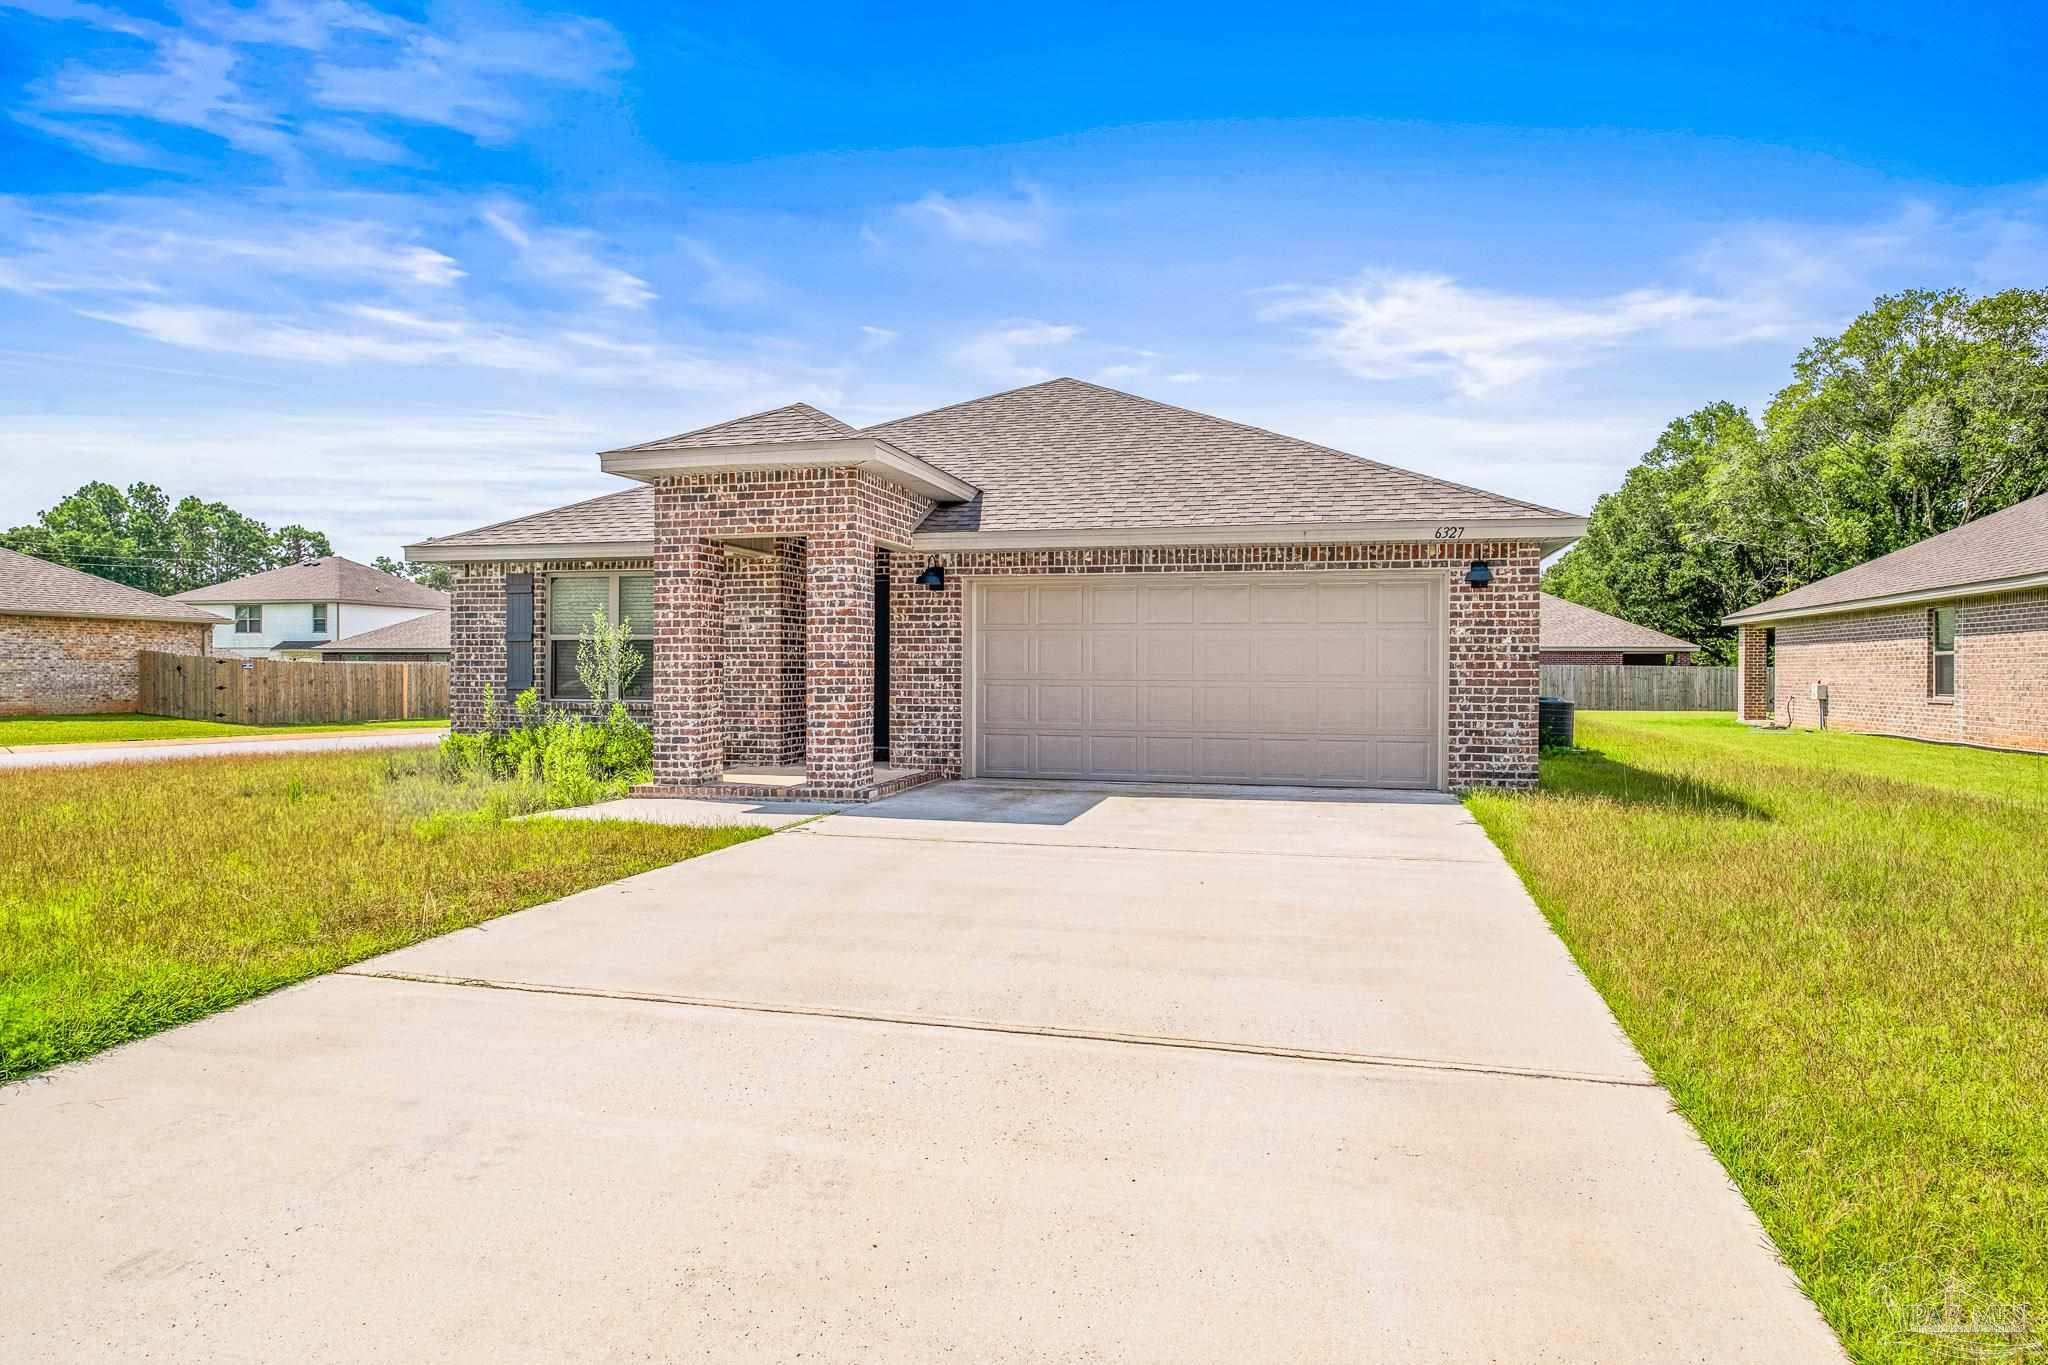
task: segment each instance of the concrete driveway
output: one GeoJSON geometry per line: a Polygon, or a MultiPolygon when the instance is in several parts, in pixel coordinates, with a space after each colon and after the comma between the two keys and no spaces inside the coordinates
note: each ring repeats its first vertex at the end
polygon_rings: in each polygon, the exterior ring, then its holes
{"type": "Polygon", "coordinates": [[[1739,1197],[1646,1072],[1482,832],[1451,801],[1324,793],[955,785],[912,793],[399,952],[0,1094],[0,1151],[10,1232],[0,1243],[0,1359],[1100,1361],[1816,1361],[1842,1356],[1739,1197]]]}

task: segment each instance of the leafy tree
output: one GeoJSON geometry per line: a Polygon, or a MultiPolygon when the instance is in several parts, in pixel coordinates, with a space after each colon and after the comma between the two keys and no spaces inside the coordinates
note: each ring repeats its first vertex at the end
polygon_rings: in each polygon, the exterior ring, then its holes
{"type": "Polygon", "coordinates": [[[389,556],[379,555],[372,560],[372,566],[382,572],[405,578],[422,585],[444,592],[453,591],[454,575],[450,565],[396,560],[389,556]]]}
{"type": "Polygon", "coordinates": [[[1881,297],[1837,337],[1819,338],[1798,354],[1790,383],[1770,402],[1760,425],[1733,404],[1714,403],[1669,426],[1617,490],[1598,500],[1585,538],[1545,574],[1546,591],[1700,642],[1707,661],[1733,659],[1732,633],[1718,624],[1724,615],[2048,491],[2048,290],[2012,290],[1977,298],[1949,289],[1881,297]]]}
{"type": "Polygon", "coordinates": [[[223,504],[187,496],[173,505],[160,487],[138,481],[125,491],[97,480],[87,484],[38,515],[37,521],[0,534],[2,546],[166,596],[333,552],[327,535],[294,524],[274,533],[266,525],[223,504]]]}
{"type": "Polygon", "coordinates": [[[592,701],[620,698],[625,695],[637,678],[642,666],[640,655],[631,648],[630,621],[622,620],[615,625],[608,622],[605,611],[594,611],[590,622],[579,635],[577,654],[578,677],[592,701]]]}

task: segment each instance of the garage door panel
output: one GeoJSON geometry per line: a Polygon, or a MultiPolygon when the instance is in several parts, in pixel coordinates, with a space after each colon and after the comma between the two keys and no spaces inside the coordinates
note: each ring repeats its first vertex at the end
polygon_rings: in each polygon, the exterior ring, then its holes
{"type": "Polygon", "coordinates": [[[1150,685],[1143,688],[1141,695],[1142,704],[1141,721],[1147,729],[1193,729],[1196,722],[1196,689],[1191,685],[1150,685]]]}
{"type": "Polygon", "coordinates": [[[1333,576],[1313,581],[1305,574],[1232,581],[1100,577],[1033,585],[989,584],[977,599],[976,768],[985,775],[1432,787],[1440,783],[1442,635],[1439,586],[1432,580],[1333,576]]]}
{"type": "Polygon", "coordinates": [[[1090,687],[1088,719],[1093,726],[1136,728],[1139,724],[1138,690],[1135,685],[1107,685],[1097,684],[1090,687]]]}
{"type": "Polygon", "coordinates": [[[1026,676],[1032,673],[1032,636],[1028,633],[1008,631],[992,631],[983,635],[981,666],[984,676],[1026,676]]]}
{"type": "Polygon", "coordinates": [[[1377,770],[1372,780],[1376,785],[1393,786],[1429,786],[1433,765],[1433,741],[1419,740],[1379,740],[1376,745],[1377,770]]]}
{"type": "Polygon", "coordinates": [[[1125,679],[1136,677],[1139,642],[1136,632],[1108,626],[1091,632],[1088,638],[1088,672],[1091,677],[1125,679]]]}
{"type": "Polygon", "coordinates": [[[1035,721],[1040,724],[1069,725],[1083,725],[1086,720],[1086,692],[1083,686],[1042,683],[1036,689],[1036,710],[1035,721]]]}
{"type": "Polygon", "coordinates": [[[1185,586],[1160,587],[1155,586],[1142,589],[1140,600],[1140,620],[1147,625],[1175,624],[1192,624],[1194,620],[1193,588],[1185,586]]]}
{"type": "Polygon", "coordinates": [[[1242,731],[1252,728],[1252,690],[1248,685],[1204,684],[1199,690],[1194,723],[1198,728],[1215,731],[1242,731]]]}
{"type": "Polygon", "coordinates": [[[983,689],[982,717],[985,723],[992,725],[1029,725],[1032,721],[1032,685],[1027,683],[989,683],[983,689]]]}
{"type": "Polygon", "coordinates": [[[1248,629],[1217,629],[1191,637],[1195,672],[1205,677],[1243,677],[1254,672],[1254,637],[1248,629]]]}
{"type": "Polygon", "coordinates": [[[1078,625],[1084,622],[1084,588],[1077,585],[1064,585],[1056,587],[1037,588],[1036,623],[1042,625],[1078,625]]]}
{"type": "Polygon", "coordinates": [[[981,607],[981,619],[987,626],[1024,626],[1032,623],[1032,593],[1027,586],[991,586],[984,590],[981,607]]]}
{"type": "Polygon", "coordinates": [[[1153,630],[1142,634],[1140,649],[1140,675],[1149,678],[1188,678],[1194,673],[1195,641],[1192,633],[1179,630],[1153,630]]]}

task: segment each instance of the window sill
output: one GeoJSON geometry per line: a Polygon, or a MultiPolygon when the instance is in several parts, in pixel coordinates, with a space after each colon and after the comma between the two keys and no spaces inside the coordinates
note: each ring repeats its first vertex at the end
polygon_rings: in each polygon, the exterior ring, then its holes
{"type": "Polygon", "coordinates": [[[1951,706],[1956,705],[1956,698],[1951,694],[1950,696],[1930,696],[1925,699],[1928,705],[1951,706]]]}

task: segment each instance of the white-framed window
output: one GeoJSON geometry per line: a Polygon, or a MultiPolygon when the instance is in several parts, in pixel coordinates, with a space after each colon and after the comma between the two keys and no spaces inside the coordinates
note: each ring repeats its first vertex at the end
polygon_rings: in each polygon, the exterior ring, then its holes
{"type": "Polygon", "coordinates": [[[652,700],[653,694],[654,575],[650,569],[612,573],[563,573],[549,576],[547,615],[549,696],[559,700],[589,700],[576,666],[579,640],[597,612],[603,612],[608,622],[625,621],[630,632],[630,647],[641,656],[641,669],[618,700],[652,700]]]}
{"type": "Polygon", "coordinates": [[[328,611],[327,604],[321,603],[312,604],[312,632],[316,634],[323,634],[327,632],[328,626],[328,611]]]}
{"type": "Polygon", "coordinates": [[[1930,611],[1931,660],[1930,679],[1930,694],[1940,698],[1951,698],[1955,695],[1956,673],[1956,609],[1952,607],[1937,607],[1930,611]]]}
{"type": "Polygon", "coordinates": [[[236,605],[235,610],[235,634],[261,634],[263,629],[262,624],[262,605],[236,605]]]}

